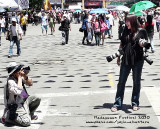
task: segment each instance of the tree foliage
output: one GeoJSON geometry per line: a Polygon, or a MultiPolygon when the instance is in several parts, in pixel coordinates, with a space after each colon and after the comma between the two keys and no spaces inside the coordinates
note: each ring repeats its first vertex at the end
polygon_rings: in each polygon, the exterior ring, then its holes
{"type": "Polygon", "coordinates": [[[40,9],[44,7],[43,6],[44,0],[29,0],[29,7],[32,8],[40,9]]]}

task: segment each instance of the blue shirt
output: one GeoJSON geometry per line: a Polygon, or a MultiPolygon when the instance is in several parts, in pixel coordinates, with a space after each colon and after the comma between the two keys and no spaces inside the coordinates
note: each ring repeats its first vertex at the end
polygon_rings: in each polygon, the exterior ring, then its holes
{"type": "Polygon", "coordinates": [[[86,29],[86,23],[88,23],[88,19],[85,19],[83,20],[82,29],[86,29]]]}
{"type": "Polygon", "coordinates": [[[109,20],[106,20],[105,23],[107,24],[108,28],[110,28],[110,24],[109,20]]]}

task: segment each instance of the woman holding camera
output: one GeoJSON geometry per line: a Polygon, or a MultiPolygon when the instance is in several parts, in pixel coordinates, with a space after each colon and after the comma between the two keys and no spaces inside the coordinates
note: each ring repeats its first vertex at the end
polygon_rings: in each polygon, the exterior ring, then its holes
{"type": "Polygon", "coordinates": [[[31,122],[31,120],[36,119],[39,117],[35,115],[34,114],[35,110],[37,109],[40,103],[41,99],[34,96],[29,96],[24,85],[25,84],[29,86],[32,86],[32,81],[28,76],[29,71],[27,71],[23,69],[23,65],[18,65],[14,62],[12,62],[7,66],[6,70],[7,69],[9,75],[7,79],[7,83],[5,87],[4,88],[4,99],[5,109],[3,117],[1,119],[4,123],[15,124],[23,126],[30,126],[31,122]]]}
{"type": "MultiPolygon", "coordinates": [[[[122,35],[121,40],[120,48],[122,48],[123,52],[121,65],[120,68],[120,72],[119,81],[117,87],[117,91],[115,99],[115,103],[114,103],[112,108],[111,109],[112,112],[116,112],[118,110],[122,109],[123,100],[125,88],[125,85],[129,74],[132,69],[133,79],[133,89],[132,93],[131,104],[133,111],[135,111],[139,110],[139,101],[141,85],[141,76],[144,60],[143,53],[144,55],[143,48],[143,44],[140,39],[146,40],[148,39],[147,34],[147,33],[144,29],[140,29],[140,26],[138,20],[137,21],[137,16],[133,15],[128,15],[125,22],[126,26],[122,35]]],[[[120,57],[118,57],[117,62],[118,65],[120,65],[120,57]]]]}

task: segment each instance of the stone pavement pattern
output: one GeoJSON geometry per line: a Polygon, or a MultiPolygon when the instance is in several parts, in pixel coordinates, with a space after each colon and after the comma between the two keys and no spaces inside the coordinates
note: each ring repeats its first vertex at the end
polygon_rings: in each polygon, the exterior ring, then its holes
{"type": "MultiPolygon", "coordinates": [[[[159,90],[160,82],[160,66],[159,62],[160,58],[160,46],[157,31],[154,37],[156,52],[153,54],[149,53],[150,57],[155,62],[151,65],[145,63],[142,75],[142,87],[140,101],[140,110],[136,112],[131,111],[130,101],[132,90],[132,76],[130,75],[127,82],[124,100],[124,107],[122,110],[115,113],[111,112],[110,109],[114,101],[119,74],[119,68],[116,63],[116,59],[109,63],[105,60],[106,56],[111,55],[117,52],[119,45],[119,40],[117,40],[117,21],[116,24],[113,28],[114,36],[112,39],[105,39],[105,46],[95,46],[94,41],[91,46],[81,44],[83,34],[79,32],[80,24],[72,24],[72,31],[70,32],[69,43],[70,44],[61,46],[61,32],[58,31],[58,26],[56,23],[56,29],[55,36],[52,35],[42,36],[40,26],[33,26],[29,25],[26,35],[21,42],[22,53],[20,57],[7,58],[9,47],[9,43],[2,35],[2,45],[0,48],[0,60],[1,58],[0,68],[0,116],[3,112],[3,86],[5,85],[7,74],[5,68],[10,61],[16,61],[17,63],[21,63],[31,67],[31,71],[29,75],[33,80],[34,84],[32,88],[27,88],[29,93],[32,95],[39,95],[42,99],[41,105],[36,112],[40,118],[36,121],[32,121],[32,125],[27,128],[32,129],[82,129],[117,129],[121,128],[126,129],[160,129],[160,106],[158,103],[160,95],[160,88],[159,90]]],[[[17,126],[9,127],[5,127],[0,122],[0,129],[11,128],[22,128],[17,126]]],[[[14,54],[16,54],[16,44],[14,50],[14,54]]],[[[48,32],[50,35],[50,30],[48,32]]]]}

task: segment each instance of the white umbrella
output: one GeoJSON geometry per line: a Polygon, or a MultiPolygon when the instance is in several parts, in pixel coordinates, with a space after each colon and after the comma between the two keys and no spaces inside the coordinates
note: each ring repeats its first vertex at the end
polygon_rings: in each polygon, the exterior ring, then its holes
{"type": "Polygon", "coordinates": [[[120,5],[116,7],[115,6],[114,10],[122,11],[129,12],[130,8],[127,8],[129,7],[122,5],[120,5]]]}
{"type": "Polygon", "coordinates": [[[13,0],[0,0],[0,7],[3,8],[18,8],[18,4],[13,0]]]}

